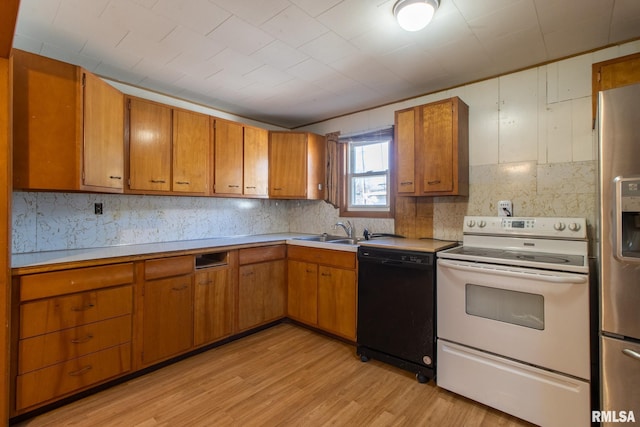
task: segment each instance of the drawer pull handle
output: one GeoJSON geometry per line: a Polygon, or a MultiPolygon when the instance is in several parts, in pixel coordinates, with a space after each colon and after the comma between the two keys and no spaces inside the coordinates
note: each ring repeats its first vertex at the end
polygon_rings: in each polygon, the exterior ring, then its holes
{"type": "Polygon", "coordinates": [[[184,185],[188,185],[191,183],[188,181],[176,181],[176,184],[184,185]]]}
{"type": "Polygon", "coordinates": [[[321,276],[327,277],[331,277],[331,273],[321,273],[321,276]]]}
{"type": "Polygon", "coordinates": [[[249,272],[244,272],[243,275],[243,277],[246,277],[254,275],[254,272],[252,271],[247,271],[249,272]]]}
{"type": "Polygon", "coordinates": [[[79,376],[84,374],[92,369],[92,365],[87,365],[78,370],[74,371],[68,373],[69,376],[79,376]]]}
{"type": "Polygon", "coordinates": [[[305,269],[306,273],[313,273],[316,271],[307,269],[306,270],[305,269]]]}
{"type": "Polygon", "coordinates": [[[180,286],[172,287],[172,290],[176,291],[180,291],[184,290],[188,288],[188,285],[184,285],[180,286]]]}
{"type": "Polygon", "coordinates": [[[208,281],[203,281],[199,282],[199,285],[204,286],[208,285],[212,285],[213,284],[213,280],[206,280],[208,281]]]}
{"type": "Polygon", "coordinates": [[[86,343],[92,339],[93,339],[93,335],[91,334],[87,334],[85,337],[81,338],[76,338],[71,340],[71,343],[76,344],[86,343]]]}
{"type": "Polygon", "coordinates": [[[237,185],[228,185],[229,188],[238,188],[241,186],[237,185]]]}
{"type": "Polygon", "coordinates": [[[109,176],[110,179],[120,180],[123,178],[120,176],[115,176],[111,175],[113,176],[109,176]]]}
{"type": "Polygon", "coordinates": [[[249,189],[256,189],[256,186],[247,186],[244,188],[249,189]]]}
{"type": "Polygon", "coordinates": [[[278,187],[273,188],[274,191],[279,191],[283,189],[284,188],[278,187]]]}
{"type": "Polygon", "coordinates": [[[442,182],[439,180],[435,180],[433,181],[428,181],[428,185],[434,185],[439,184],[442,182]]]}
{"type": "Polygon", "coordinates": [[[403,181],[405,182],[401,182],[400,185],[412,185],[413,183],[413,181],[403,181]]]}
{"type": "Polygon", "coordinates": [[[165,180],[155,179],[151,179],[150,182],[153,183],[163,183],[167,182],[165,180]]]}
{"type": "Polygon", "coordinates": [[[88,310],[94,307],[95,307],[95,305],[91,303],[81,307],[73,307],[71,310],[75,312],[87,311],[88,310]]]}

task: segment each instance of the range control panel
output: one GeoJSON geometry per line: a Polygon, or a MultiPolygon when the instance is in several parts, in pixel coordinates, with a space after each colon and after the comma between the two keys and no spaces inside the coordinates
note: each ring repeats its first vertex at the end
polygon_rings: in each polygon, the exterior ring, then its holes
{"type": "Polygon", "coordinates": [[[496,217],[466,216],[464,220],[464,225],[463,230],[464,234],[503,235],[521,235],[543,237],[569,238],[572,239],[586,239],[587,235],[586,218],[562,217],[496,217]]]}

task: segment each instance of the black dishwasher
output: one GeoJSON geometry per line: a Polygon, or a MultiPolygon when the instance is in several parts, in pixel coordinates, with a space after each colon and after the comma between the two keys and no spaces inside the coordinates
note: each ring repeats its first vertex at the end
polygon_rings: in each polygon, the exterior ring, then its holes
{"type": "Polygon", "coordinates": [[[359,269],[358,278],[358,294],[357,353],[363,362],[373,358],[415,373],[418,381],[424,383],[435,376],[435,280],[434,253],[429,253],[361,246],[358,250],[359,269]]]}

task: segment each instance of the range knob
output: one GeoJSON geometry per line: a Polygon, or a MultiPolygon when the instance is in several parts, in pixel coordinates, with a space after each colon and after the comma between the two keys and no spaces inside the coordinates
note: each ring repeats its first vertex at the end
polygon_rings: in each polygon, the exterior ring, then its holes
{"type": "Polygon", "coordinates": [[[560,222],[554,224],[554,229],[558,231],[561,231],[565,229],[565,224],[560,222]]]}
{"type": "Polygon", "coordinates": [[[569,230],[575,232],[575,231],[579,231],[581,227],[580,224],[576,223],[570,223],[568,226],[569,230]]]}
{"type": "Polygon", "coordinates": [[[468,220],[467,222],[467,226],[471,228],[473,228],[476,224],[474,220],[468,220]]]}
{"type": "Polygon", "coordinates": [[[481,220],[478,225],[480,228],[484,228],[486,225],[486,221],[482,220],[481,220]]]}

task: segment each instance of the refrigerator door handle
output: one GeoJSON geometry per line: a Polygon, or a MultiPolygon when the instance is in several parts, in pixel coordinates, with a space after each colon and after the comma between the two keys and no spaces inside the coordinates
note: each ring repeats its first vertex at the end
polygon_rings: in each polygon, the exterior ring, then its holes
{"type": "Polygon", "coordinates": [[[640,361],[640,353],[637,352],[633,350],[626,348],[622,350],[622,353],[627,356],[638,361],[640,361]]]}

